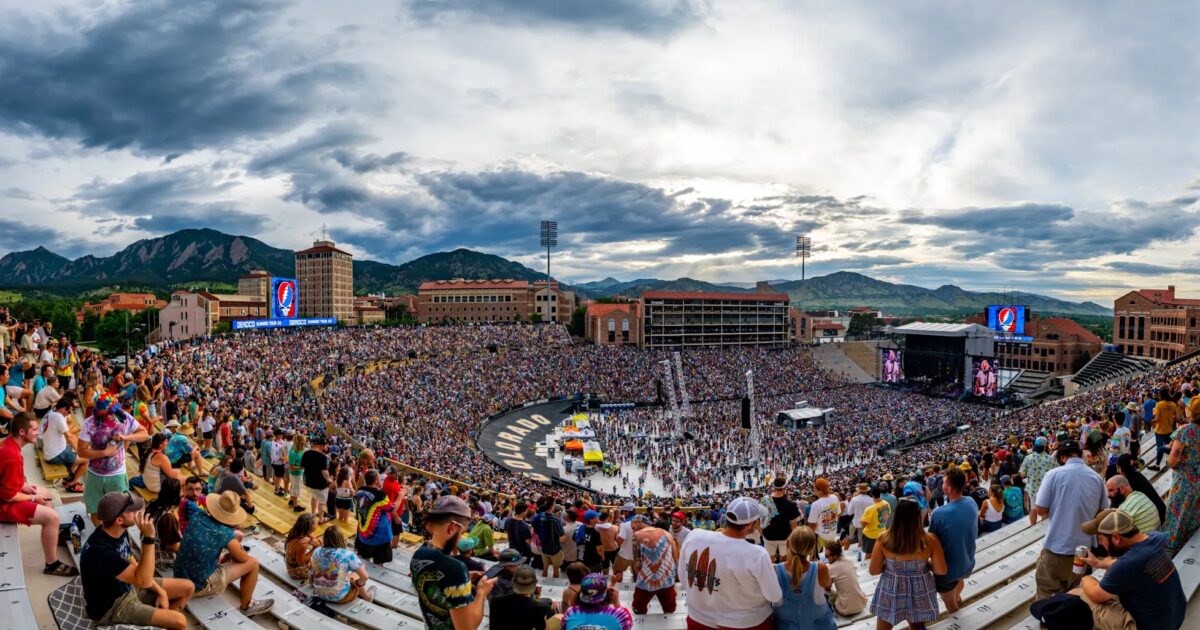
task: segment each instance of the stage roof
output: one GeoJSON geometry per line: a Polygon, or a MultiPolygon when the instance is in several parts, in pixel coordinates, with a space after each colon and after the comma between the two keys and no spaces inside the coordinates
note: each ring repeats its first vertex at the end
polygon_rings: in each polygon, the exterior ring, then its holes
{"type": "Polygon", "coordinates": [[[890,329],[893,334],[908,335],[908,334],[952,337],[965,337],[979,335],[992,335],[993,331],[987,327],[977,324],[955,324],[917,322],[890,329]]]}

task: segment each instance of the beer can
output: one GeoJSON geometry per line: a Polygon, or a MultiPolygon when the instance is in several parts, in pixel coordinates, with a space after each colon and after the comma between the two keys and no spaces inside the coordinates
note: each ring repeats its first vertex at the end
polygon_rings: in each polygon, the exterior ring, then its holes
{"type": "Polygon", "coordinates": [[[1075,551],[1072,569],[1074,574],[1082,575],[1086,572],[1087,566],[1086,559],[1090,552],[1089,547],[1085,546],[1078,546],[1075,551]]]}

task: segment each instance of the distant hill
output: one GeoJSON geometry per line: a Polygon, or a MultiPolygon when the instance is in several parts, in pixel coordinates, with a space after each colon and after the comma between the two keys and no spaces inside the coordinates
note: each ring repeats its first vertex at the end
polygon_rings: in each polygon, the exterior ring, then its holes
{"type": "MultiPolygon", "coordinates": [[[[258,268],[277,276],[294,276],[294,251],[273,247],[251,237],[230,235],[211,229],[186,229],[161,237],[139,240],[109,257],[84,256],[73,261],[43,247],[0,256],[0,288],[49,291],[71,295],[108,287],[141,288],[165,291],[195,282],[236,284],[238,277],[258,268]]],[[[771,280],[773,288],[789,294],[794,305],[809,309],[844,309],[866,304],[896,315],[958,315],[978,311],[989,304],[1006,303],[999,294],[971,292],[949,284],[935,289],[885,282],[852,272],[840,272],[803,281],[771,280]]],[[[500,256],[463,249],[426,255],[398,266],[364,259],[354,261],[355,293],[414,293],[422,281],[456,278],[509,278],[530,281],[544,279],[544,273],[500,256]]],[[[567,287],[591,298],[619,295],[634,298],[649,290],[664,291],[752,292],[752,282],[712,283],[685,277],[672,280],[649,278],[621,281],[610,277],[567,287]]],[[[1043,313],[1110,316],[1110,308],[1089,302],[1076,303],[1034,294],[1022,294],[1019,301],[1043,313]]]]}

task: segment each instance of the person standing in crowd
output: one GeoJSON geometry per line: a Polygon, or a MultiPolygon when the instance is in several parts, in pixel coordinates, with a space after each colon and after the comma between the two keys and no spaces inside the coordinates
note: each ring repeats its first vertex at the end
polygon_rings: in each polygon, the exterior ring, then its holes
{"type": "Polygon", "coordinates": [[[338,604],[347,604],[358,598],[368,602],[373,601],[374,589],[366,586],[368,575],[362,559],[347,547],[344,535],[338,527],[332,525],[326,528],[322,536],[322,545],[313,551],[310,560],[310,572],[314,596],[323,601],[338,604]]]}
{"type": "Polygon", "coordinates": [[[37,441],[38,421],[31,412],[20,412],[9,423],[9,435],[0,441],[0,523],[12,523],[26,526],[37,525],[41,527],[41,541],[45,562],[43,573],[51,575],[70,577],[78,574],[76,569],[61,562],[57,556],[60,518],[52,506],[54,497],[49,490],[26,482],[22,448],[37,441]]]}
{"type": "Polygon", "coordinates": [[[592,573],[601,573],[603,569],[604,557],[603,540],[597,526],[599,518],[599,512],[592,510],[586,510],[584,516],[585,536],[582,561],[592,573]]]}
{"type": "Polygon", "coordinates": [[[310,511],[319,517],[318,524],[322,524],[330,520],[326,512],[329,495],[329,489],[333,482],[332,477],[329,472],[330,460],[325,452],[327,448],[325,438],[319,436],[314,439],[311,447],[302,454],[300,465],[303,471],[304,485],[308,489],[310,497],[310,511]]]}
{"type": "Polygon", "coordinates": [[[125,447],[127,443],[135,443],[147,440],[150,435],[133,417],[121,410],[115,398],[108,393],[98,399],[93,408],[93,414],[84,420],[79,438],[80,456],[88,461],[88,470],[84,484],[84,500],[85,506],[94,523],[98,522],[95,516],[100,499],[109,492],[127,492],[129,489],[125,458],[125,447]]]}
{"type": "Polygon", "coordinates": [[[547,600],[539,599],[536,594],[540,591],[536,573],[530,566],[520,566],[512,577],[512,592],[505,595],[491,597],[489,602],[491,626],[507,628],[514,630],[546,630],[548,626],[558,627],[559,620],[555,618],[553,624],[546,623],[555,616],[554,608],[547,600]]]}
{"type": "Polygon", "coordinates": [[[827,545],[824,550],[830,577],[833,584],[829,597],[834,608],[839,615],[852,617],[860,613],[868,605],[869,599],[863,591],[858,579],[856,564],[843,555],[843,550],[840,544],[832,543],[827,545]]]}
{"type": "Polygon", "coordinates": [[[1173,480],[1166,517],[1163,529],[1167,536],[1167,552],[1174,556],[1200,527],[1200,413],[1193,413],[1193,419],[1175,434],[1167,460],[1168,465],[1173,469],[1173,480]]]}
{"type": "Polygon", "coordinates": [[[872,555],[869,570],[870,574],[881,576],[874,592],[870,609],[877,618],[878,630],[889,630],[896,624],[906,620],[911,628],[921,629],[938,618],[935,575],[945,575],[947,571],[944,553],[937,537],[924,531],[922,524],[922,508],[914,499],[902,499],[898,504],[892,525],[882,536],[872,555]]]}
{"type": "Polygon", "coordinates": [[[532,531],[525,519],[528,508],[528,504],[519,501],[514,507],[512,516],[504,524],[505,533],[508,539],[508,545],[519,552],[525,558],[531,561],[534,556],[532,548],[532,531]]]}
{"type": "Polygon", "coordinates": [[[819,538],[819,547],[823,548],[828,542],[838,542],[837,529],[837,524],[840,513],[840,502],[838,497],[830,492],[829,482],[823,478],[817,478],[814,483],[814,490],[818,499],[811,504],[807,521],[812,527],[819,538]]]}
{"type": "MultiPolygon", "coordinates": [[[[684,512],[677,510],[670,515],[670,532],[675,539],[678,545],[682,545],[691,531],[691,529],[685,525],[687,522],[687,518],[684,512]]],[[[798,513],[797,518],[800,518],[798,513]]]]}
{"type": "Polygon", "coordinates": [[[1152,502],[1143,493],[1134,491],[1128,480],[1123,475],[1115,475],[1107,480],[1106,489],[1111,507],[1119,509],[1129,514],[1140,531],[1146,533],[1157,531],[1161,525],[1157,510],[1152,502]]]}
{"type": "Polygon", "coordinates": [[[766,549],[773,562],[781,562],[787,551],[787,541],[791,531],[795,529],[801,516],[799,509],[795,503],[787,497],[787,479],[781,475],[777,475],[772,482],[772,490],[768,499],[763,503],[769,503],[768,508],[770,515],[770,521],[763,531],[766,549]]]}
{"type": "Polygon", "coordinates": [[[883,499],[880,487],[876,485],[870,488],[868,496],[872,499],[873,503],[864,510],[860,523],[863,533],[862,544],[859,551],[860,560],[864,553],[868,558],[873,551],[878,539],[886,529],[886,525],[891,519],[891,506],[883,499]]]}
{"type": "Polygon", "coordinates": [[[1159,400],[1156,404],[1153,411],[1153,428],[1156,445],[1156,454],[1154,464],[1147,466],[1148,469],[1156,471],[1160,470],[1161,461],[1171,451],[1171,435],[1175,432],[1179,409],[1169,389],[1163,388],[1159,394],[1159,400]]]}
{"type": "Polygon", "coordinates": [[[429,540],[414,553],[410,565],[410,573],[425,625],[431,630],[476,630],[484,619],[484,604],[496,582],[496,578],[476,578],[474,582],[465,565],[450,555],[469,526],[472,514],[466,503],[454,496],[442,496],[437,500],[424,520],[424,525],[430,536],[429,540]]]}
{"type": "Polygon", "coordinates": [[[636,515],[631,523],[632,535],[633,561],[632,565],[635,584],[632,605],[634,614],[646,614],[651,600],[657,598],[665,614],[675,613],[676,607],[676,594],[675,587],[679,554],[679,543],[666,531],[654,525],[647,515],[636,515]]]}
{"type": "Polygon", "coordinates": [[[632,503],[626,503],[621,510],[621,521],[614,525],[617,529],[616,536],[616,542],[618,546],[617,553],[613,562],[613,583],[620,583],[623,579],[623,574],[633,563],[633,540],[632,520],[636,512],[636,506],[632,503]]]}
{"type": "Polygon", "coordinates": [[[157,540],[154,519],[142,512],[146,504],[139,496],[114,491],[101,498],[97,513],[103,524],[88,537],[80,552],[81,582],[87,616],[98,626],[119,625],[150,626],[175,630],[186,630],[188,623],[183,610],[195,592],[195,585],[187,579],[154,577],[157,540]],[[141,535],[141,558],[133,556],[127,530],[136,526],[141,535]]]}
{"type": "Polygon", "coordinates": [[[773,565],[765,549],[756,545],[747,545],[745,541],[761,528],[768,515],[762,504],[749,497],[740,497],[727,504],[723,531],[717,532],[692,531],[681,549],[678,571],[686,589],[688,622],[690,630],[712,630],[729,628],[767,630],[771,629],[773,605],[782,601],[783,596],[773,565]]]}
{"type": "Polygon", "coordinates": [[[961,470],[951,468],[943,475],[942,492],[947,499],[946,503],[933,511],[930,521],[929,532],[937,538],[943,551],[946,568],[946,574],[935,576],[935,587],[950,613],[956,612],[962,605],[961,595],[965,581],[971,574],[975,566],[976,541],[978,534],[978,510],[973,500],[962,495],[966,485],[966,477],[961,470]]]}
{"type": "Polygon", "coordinates": [[[304,512],[305,508],[300,504],[301,490],[303,483],[304,468],[302,464],[303,456],[306,451],[306,436],[302,433],[298,432],[293,436],[291,444],[287,452],[287,460],[289,484],[289,504],[295,512],[304,512]]]}
{"type": "Polygon", "coordinates": [[[1128,514],[1116,509],[1107,509],[1082,526],[1082,532],[1096,538],[1108,553],[1108,558],[1099,559],[1090,553],[1085,561],[1093,568],[1107,570],[1101,580],[1088,575],[1081,579],[1081,587],[1072,591],[1072,595],[1080,596],[1092,611],[1093,623],[1096,628],[1135,628],[1176,630],[1184,625],[1187,606],[1187,598],[1182,587],[1179,574],[1165,550],[1167,536],[1160,532],[1140,532],[1128,514]]]}
{"type": "Polygon", "coordinates": [[[874,504],[874,500],[870,497],[870,486],[866,483],[857,485],[855,493],[848,502],[848,509],[851,515],[850,540],[859,544],[859,554],[860,560],[864,541],[862,520],[867,508],[874,504]]]}
{"type": "Polygon", "coordinates": [[[248,554],[242,546],[234,528],[246,520],[246,513],[240,506],[239,498],[232,491],[219,494],[214,493],[207,495],[204,509],[192,501],[185,502],[181,510],[186,510],[186,526],[174,566],[175,576],[192,580],[196,590],[195,597],[201,597],[221,593],[235,580],[239,580],[240,612],[249,617],[268,612],[275,603],[272,599],[259,600],[252,598],[260,571],[258,560],[248,554]],[[227,560],[222,562],[222,553],[227,560]]]}
{"type": "Polygon", "coordinates": [[[784,561],[774,566],[783,598],[775,607],[773,612],[775,630],[836,630],[837,624],[826,594],[833,584],[828,568],[824,563],[809,561],[819,553],[816,548],[817,536],[808,526],[793,529],[786,542],[788,551],[784,561]]]}
{"type": "Polygon", "coordinates": [[[563,630],[633,630],[633,619],[628,609],[621,606],[615,589],[610,587],[606,576],[599,573],[592,573],[583,578],[580,585],[580,591],[575,604],[564,612],[561,623],[563,630]]]}
{"type": "Polygon", "coordinates": [[[1040,517],[1049,518],[1049,524],[1036,570],[1037,595],[1039,599],[1068,591],[1078,584],[1079,576],[1072,570],[1076,549],[1081,546],[1092,546],[1093,537],[1082,533],[1081,526],[1109,506],[1103,479],[1086,465],[1082,457],[1082,449],[1077,441],[1068,439],[1059,442],[1056,456],[1059,466],[1046,474],[1036,499],[1036,508],[1040,517]]]}
{"type": "Polygon", "coordinates": [[[565,555],[564,547],[565,531],[562,522],[556,514],[557,506],[553,497],[544,497],[538,502],[539,511],[533,520],[532,528],[537,534],[540,544],[542,567],[542,578],[547,577],[549,570],[553,567],[553,578],[559,579],[565,555]]]}
{"type": "Polygon", "coordinates": [[[394,505],[382,489],[378,469],[367,469],[363,476],[364,485],[354,494],[354,506],[357,519],[357,534],[355,538],[355,546],[359,556],[380,566],[393,560],[392,541],[392,512],[394,505]]]}
{"type": "MultiPolygon", "coordinates": [[[[272,471],[272,479],[275,495],[281,497],[288,496],[287,485],[289,478],[287,471],[288,450],[290,447],[290,440],[286,441],[283,439],[282,430],[271,435],[269,451],[270,455],[269,465],[272,471]]],[[[264,458],[264,468],[269,463],[264,458]]]]}
{"type": "MultiPolygon", "coordinates": [[[[580,548],[576,541],[576,531],[584,526],[578,520],[577,513],[573,510],[569,509],[564,512],[565,521],[563,527],[563,541],[564,567],[569,564],[579,560],[580,548]]],[[[479,520],[483,520],[482,516],[479,520]]]]}

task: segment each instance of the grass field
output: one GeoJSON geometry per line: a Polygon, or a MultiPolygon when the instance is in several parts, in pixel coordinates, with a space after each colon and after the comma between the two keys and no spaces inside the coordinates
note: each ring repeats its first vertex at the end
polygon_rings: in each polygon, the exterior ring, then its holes
{"type": "Polygon", "coordinates": [[[0,305],[7,305],[16,303],[22,301],[23,297],[21,294],[10,291],[0,290],[0,305]]]}

